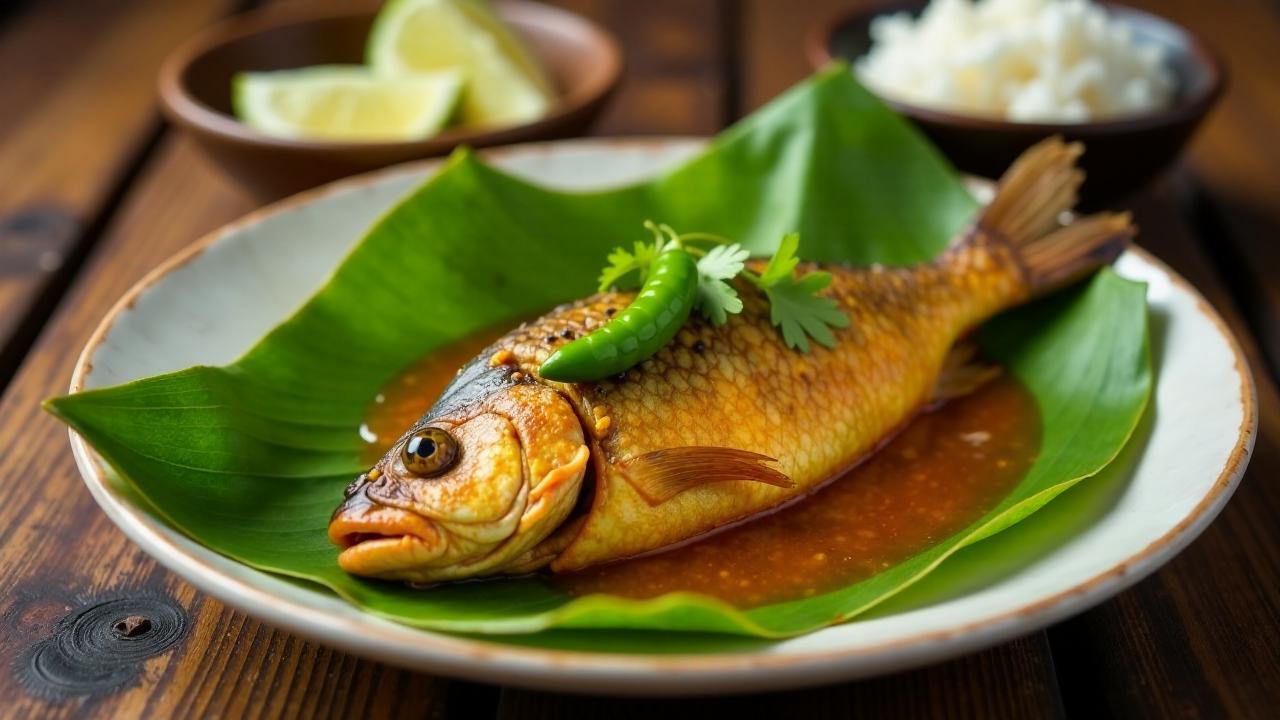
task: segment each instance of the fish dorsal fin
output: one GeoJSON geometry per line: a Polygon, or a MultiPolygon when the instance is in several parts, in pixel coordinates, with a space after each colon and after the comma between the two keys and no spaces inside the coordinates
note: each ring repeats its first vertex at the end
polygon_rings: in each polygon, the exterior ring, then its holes
{"type": "Polygon", "coordinates": [[[691,446],[657,450],[638,456],[623,463],[621,467],[627,480],[650,505],[659,505],[686,491],[706,484],[731,481],[757,482],[778,487],[790,487],[794,485],[786,475],[766,465],[777,461],[773,458],[753,452],[723,447],[691,446]]]}
{"type": "Polygon", "coordinates": [[[931,403],[938,404],[970,394],[998,376],[1002,372],[999,366],[983,362],[980,358],[977,343],[970,341],[963,341],[953,346],[944,361],[935,386],[931,403]]]}

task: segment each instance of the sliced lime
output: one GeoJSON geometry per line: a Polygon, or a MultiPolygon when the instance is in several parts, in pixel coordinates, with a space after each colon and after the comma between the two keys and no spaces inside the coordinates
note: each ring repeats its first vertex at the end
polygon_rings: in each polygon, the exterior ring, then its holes
{"type": "Polygon", "coordinates": [[[465,74],[467,89],[462,100],[461,117],[463,125],[478,126],[510,125],[533,121],[545,115],[551,105],[553,94],[550,83],[537,61],[522,42],[482,0],[390,0],[379,14],[372,28],[366,51],[366,63],[377,71],[392,76],[402,73],[430,71],[442,68],[456,68],[465,74]]]}
{"type": "Polygon", "coordinates": [[[463,80],[460,72],[447,70],[434,72],[385,76],[361,66],[328,65],[292,70],[241,73],[234,78],[232,96],[234,111],[245,123],[265,134],[286,138],[352,141],[387,141],[424,139],[438,133],[453,114],[462,93],[463,80]]]}

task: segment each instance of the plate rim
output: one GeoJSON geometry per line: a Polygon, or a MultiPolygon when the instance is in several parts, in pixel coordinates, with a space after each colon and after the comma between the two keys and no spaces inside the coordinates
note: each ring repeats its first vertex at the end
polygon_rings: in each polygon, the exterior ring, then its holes
{"type": "MultiPolygon", "coordinates": [[[[336,619],[324,609],[273,594],[245,580],[227,575],[176,543],[169,534],[185,537],[181,531],[124,498],[111,487],[104,461],[77,432],[69,429],[70,443],[83,480],[101,509],[139,548],[176,575],[224,603],[285,630],[388,663],[438,673],[536,688],[634,694],[706,694],[739,687],[745,670],[776,669],[775,674],[751,678],[750,686],[758,690],[803,686],[892,672],[994,645],[1097,605],[1146,577],[1187,546],[1216,517],[1238,485],[1254,448],[1258,424],[1256,386],[1243,348],[1221,316],[1191,283],[1149,252],[1135,245],[1128,252],[1167,276],[1177,289],[1188,294],[1231,350],[1239,386],[1242,417],[1234,446],[1214,483],[1188,514],[1141,550],[1065,590],[959,626],[914,634],[855,649],[788,650],[785,655],[762,652],[664,655],[536,648],[468,638],[398,624],[394,629],[412,631],[418,638],[410,656],[395,639],[380,646],[376,624],[351,634],[347,618],[336,619]]],[[[255,210],[204,235],[161,262],[130,287],[99,321],[76,361],[68,392],[79,392],[93,367],[93,356],[118,319],[158,282],[231,234],[320,199],[404,176],[423,175],[448,161],[445,157],[390,166],[310,189],[255,210]]],[[[662,136],[629,138],[587,138],[523,144],[479,151],[486,159],[550,153],[566,147],[641,150],[707,142],[707,138],[662,136]]]]}

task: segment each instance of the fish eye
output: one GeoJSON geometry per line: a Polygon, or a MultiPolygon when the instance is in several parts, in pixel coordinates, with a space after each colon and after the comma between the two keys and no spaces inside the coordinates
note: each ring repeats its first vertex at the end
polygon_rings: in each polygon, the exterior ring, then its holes
{"type": "Polygon", "coordinates": [[[449,469],[457,459],[458,447],[453,437],[445,431],[437,428],[425,428],[414,433],[402,446],[401,454],[404,465],[413,474],[423,477],[431,477],[442,473],[449,469]]]}

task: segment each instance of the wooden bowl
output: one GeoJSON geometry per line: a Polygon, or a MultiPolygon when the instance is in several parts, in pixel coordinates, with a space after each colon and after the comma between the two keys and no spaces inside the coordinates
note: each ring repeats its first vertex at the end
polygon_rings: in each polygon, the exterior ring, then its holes
{"type": "MultiPolygon", "coordinates": [[[[1086,151],[1080,163],[1088,175],[1082,190],[1082,205],[1093,208],[1111,205],[1145,184],[1177,157],[1184,145],[1223,91],[1226,73],[1214,50],[1188,30],[1151,14],[1120,5],[1106,4],[1109,13],[1130,24],[1137,39],[1162,46],[1178,86],[1174,101],[1169,107],[1138,116],[1082,123],[1024,123],[952,113],[884,98],[886,103],[913,121],[960,170],[989,178],[998,177],[1020,153],[1038,141],[1054,134],[1085,143],[1086,151]]],[[[846,12],[810,28],[805,51],[816,69],[836,60],[852,61],[870,50],[870,21],[878,15],[904,10],[917,15],[927,4],[918,0],[880,3],[846,12]]]]}
{"type": "Polygon", "coordinates": [[[274,199],[346,176],[409,160],[446,154],[460,145],[478,147],[567,137],[583,133],[598,116],[621,77],[623,62],[619,45],[609,33],[592,22],[564,10],[532,2],[501,2],[495,7],[543,63],[557,88],[558,98],[547,116],[532,123],[492,129],[451,129],[426,140],[358,143],[285,139],[267,136],[236,120],[231,111],[231,79],[239,71],[284,69],[323,64],[363,62],[365,43],[379,4],[366,3],[318,6],[300,3],[272,6],[229,19],[199,34],[168,57],[160,70],[159,91],[162,109],[170,121],[186,130],[214,162],[261,200],[274,199]]]}

